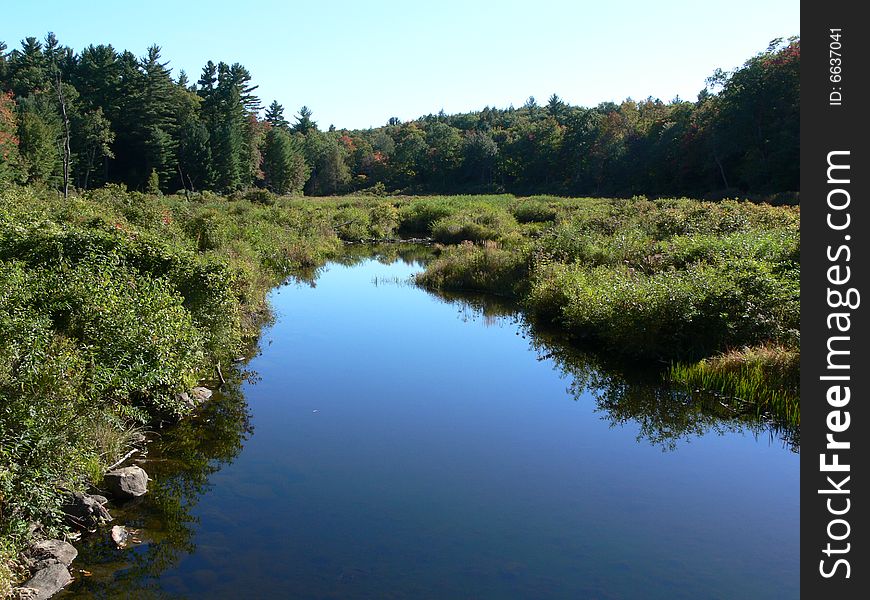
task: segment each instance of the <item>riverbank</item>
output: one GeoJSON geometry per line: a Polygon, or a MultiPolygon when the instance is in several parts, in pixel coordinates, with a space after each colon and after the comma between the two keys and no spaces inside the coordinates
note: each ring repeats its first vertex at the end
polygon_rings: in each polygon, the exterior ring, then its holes
{"type": "Polygon", "coordinates": [[[436,223],[431,232],[439,241],[471,240],[443,248],[440,256],[416,281],[434,289],[477,290],[515,297],[531,315],[567,331],[576,341],[605,353],[639,361],[660,363],[676,384],[713,391],[743,410],[751,409],[792,425],[799,425],[799,283],[800,215],[798,207],[777,207],[729,200],[713,203],[686,199],[648,200],[642,197],[629,200],[586,199],[575,203],[542,197],[516,201],[501,208],[490,206],[463,209],[436,223]]]}
{"type": "MultiPolygon", "coordinates": [[[[342,246],[328,221],[307,211],[284,211],[242,198],[231,204],[215,196],[192,202],[180,197],[148,196],[111,187],[65,201],[50,192],[15,187],[0,194],[0,393],[4,403],[0,419],[0,547],[5,566],[24,547],[34,523],[41,523],[46,537],[63,536],[61,505],[69,491],[82,491],[90,484],[100,485],[106,469],[124,455],[142,430],[158,421],[177,421],[193,409],[183,394],[204,377],[215,377],[251,344],[268,314],[264,294],[291,274],[309,273],[342,246]]],[[[8,589],[14,573],[0,572],[0,584],[8,589]]]]}
{"type": "MultiPolygon", "coordinates": [[[[740,347],[777,344],[796,351],[799,209],[724,202],[576,199],[510,196],[278,198],[261,191],[227,199],[212,195],[152,196],[114,187],[63,200],[53,192],[16,187],[0,193],[0,393],[0,557],[6,565],[27,540],[30,523],[41,522],[47,535],[62,536],[60,489],[78,490],[100,482],[107,467],[123,456],[144,426],[183,418],[192,408],[179,394],[231,364],[256,337],[268,313],[264,294],[290,275],[310,277],[325,260],[338,256],[343,242],[402,237],[432,238],[443,246],[418,283],[440,289],[480,290],[519,299],[527,310],[605,351],[648,361],[692,362],[740,347]]],[[[0,593],[14,576],[0,571],[0,593]]],[[[760,371],[763,389],[769,388],[763,365],[760,371]]],[[[715,381],[740,381],[729,375],[715,381]]]]}

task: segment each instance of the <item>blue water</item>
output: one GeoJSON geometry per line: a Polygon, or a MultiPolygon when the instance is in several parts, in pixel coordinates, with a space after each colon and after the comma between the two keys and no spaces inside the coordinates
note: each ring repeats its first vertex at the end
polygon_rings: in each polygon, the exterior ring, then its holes
{"type": "MultiPolygon", "coordinates": [[[[270,299],[278,319],[264,334],[261,353],[249,363],[260,379],[242,386],[253,430],[231,463],[218,465],[188,508],[193,518],[188,547],[147,577],[123,582],[127,590],[148,588],[156,594],[194,598],[566,598],[796,598],[799,594],[799,456],[777,437],[754,427],[725,427],[699,434],[675,435],[668,445],[651,438],[632,418],[618,424],[599,405],[595,391],[576,386],[561,364],[533,347],[530,330],[511,316],[485,317],[461,303],[449,302],[400,281],[421,269],[418,265],[367,260],[354,266],[328,265],[313,285],[291,284],[275,290],[270,299]]],[[[108,586],[93,594],[110,596],[119,589],[108,586]]]]}

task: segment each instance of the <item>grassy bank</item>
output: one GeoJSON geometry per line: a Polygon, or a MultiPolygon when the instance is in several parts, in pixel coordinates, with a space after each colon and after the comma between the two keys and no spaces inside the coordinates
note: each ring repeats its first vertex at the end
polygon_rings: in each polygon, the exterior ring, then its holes
{"type": "Polygon", "coordinates": [[[799,358],[799,209],[730,201],[711,203],[685,199],[647,200],[566,199],[541,197],[526,199],[491,199],[475,207],[466,207],[433,222],[429,232],[443,242],[465,241],[443,249],[440,257],[417,279],[422,285],[443,289],[471,289],[511,295],[520,300],[531,314],[559,326],[600,351],[646,362],[676,363],[670,374],[676,383],[707,389],[793,424],[800,421],[796,368],[799,358]]]}
{"type": "MultiPolygon", "coordinates": [[[[124,453],[135,430],[159,419],[176,419],[191,410],[175,396],[245,351],[267,313],[264,300],[267,291],[290,274],[308,272],[341,248],[328,212],[300,208],[289,210],[244,199],[157,197],[108,188],[64,201],[53,193],[15,187],[0,193],[0,541],[0,553],[11,555],[27,536],[29,522],[40,521],[53,534],[59,533],[61,490],[81,488],[89,481],[99,481],[105,469],[124,453]]],[[[9,573],[0,571],[0,580],[8,586],[9,573]]]]}
{"type": "MultiPolygon", "coordinates": [[[[212,195],[154,196],[108,187],[62,201],[55,192],[13,187],[0,192],[0,565],[25,541],[29,523],[39,521],[59,535],[61,491],[85,487],[126,451],[136,430],[160,419],[176,420],[190,409],[175,396],[246,351],[267,314],[265,292],[290,275],[308,275],[327,259],[339,255],[342,242],[401,237],[430,237],[441,244],[438,257],[417,281],[432,288],[481,291],[517,298],[535,317],[552,322],[605,352],[675,366],[674,379],[747,400],[799,420],[795,382],[786,374],[798,355],[798,210],[731,202],[617,200],[498,196],[278,198],[260,190],[229,199],[212,195]]],[[[0,566],[0,596],[12,575],[0,566]]]]}

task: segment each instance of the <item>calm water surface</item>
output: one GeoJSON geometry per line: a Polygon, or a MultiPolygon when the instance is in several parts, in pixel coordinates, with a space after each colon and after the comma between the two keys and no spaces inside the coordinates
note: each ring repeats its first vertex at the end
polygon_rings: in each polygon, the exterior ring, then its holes
{"type": "Polygon", "coordinates": [[[401,283],[421,267],[413,262],[366,259],[350,266],[334,263],[322,271],[314,284],[289,284],[271,294],[277,321],[263,333],[262,352],[247,365],[258,378],[231,388],[196,420],[162,433],[143,465],[155,480],[154,492],[139,503],[115,509],[116,521],[130,526],[141,543],[119,552],[98,535],[85,541],[78,566],[93,574],[79,579],[66,597],[307,598],[603,598],[798,598],[799,536],[798,453],[762,424],[745,423],[700,410],[690,398],[609,374],[532,332],[513,315],[484,304],[484,312],[401,283]]]}

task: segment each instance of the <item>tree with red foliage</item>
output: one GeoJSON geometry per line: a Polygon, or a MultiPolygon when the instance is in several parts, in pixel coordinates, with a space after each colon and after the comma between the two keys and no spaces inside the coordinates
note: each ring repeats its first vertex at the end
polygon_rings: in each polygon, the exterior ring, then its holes
{"type": "Polygon", "coordinates": [[[17,136],[18,128],[16,114],[16,104],[10,92],[4,93],[0,92],[0,185],[11,182],[17,182],[22,180],[24,176],[19,153],[19,140],[17,136]]]}

